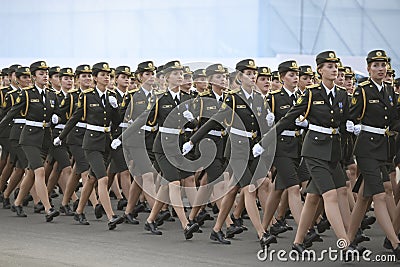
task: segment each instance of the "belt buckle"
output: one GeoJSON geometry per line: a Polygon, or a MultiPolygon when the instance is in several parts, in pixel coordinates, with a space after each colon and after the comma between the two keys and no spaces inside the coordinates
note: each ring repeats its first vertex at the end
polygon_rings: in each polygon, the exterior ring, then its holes
{"type": "Polygon", "coordinates": [[[180,130],[179,133],[180,134],[186,133],[185,132],[184,128],[180,128],[182,129],[178,129],[180,130]]]}
{"type": "Polygon", "coordinates": [[[110,127],[104,127],[104,132],[106,133],[110,131],[109,128],[110,127]]]}
{"type": "Polygon", "coordinates": [[[250,138],[255,139],[257,136],[257,132],[253,132],[252,130],[251,134],[252,132],[252,137],[250,138]]]}
{"type": "Polygon", "coordinates": [[[300,131],[299,130],[295,130],[295,135],[296,137],[300,136],[300,131]]]}
{"type": "Polygon", "coordinates": [[[42,123],[42,127],[45,128],[46,126],[46,122],[44,120],[42,123]]]}
{"type": "Polygon", "coordinates": [[[151,132],[155,132],[155,127],[150,127],[151,131],[151,132]]]}
{"type": "Polygon", "coordinates": [[[334,128],[330,128],[332,129],[332,134],[336,134],[337,132],[338,131],[334,128]]]}
{"type": "Polygon", "coordinates": [[[225,136],[226,134],[227,133],[223,130],[221,130],[221,137],[225,136]]]}

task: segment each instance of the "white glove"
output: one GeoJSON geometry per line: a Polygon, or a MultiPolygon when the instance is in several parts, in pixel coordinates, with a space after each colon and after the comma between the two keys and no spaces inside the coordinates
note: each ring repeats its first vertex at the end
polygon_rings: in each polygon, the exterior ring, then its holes
{"type": "Polygon", "coordinates": [[[113,96],[109,96],[109,101],[110,105],[114,108],[117,108],[118,107],[118,103],[116,98],[113,96]]]}
{"type": "Polygon", "coordinates": [[[361,125],[359,124],[357,125],[355,125],[354,128],[354,133],[357,137],[360,133],[361,131],[361,125]]]}
{"type": "Polygon", "coordinates": [[[189,141],[189,142],[184,143],[182,150],[182,154],[185,155],[191,151],[194,145],[189,141]]]}
{"type": "Polygon", "coordinates": [[[53,141],[53,145],[56,146],[60,146],[62,142],[60,138],[58,137],[56,137],[53,141]]]}
{"type": "Polygon", "coordinates": [[[275,120],[275,117],[273,113],[268,110],[268,113],[266,117],[267,123],[267,124],[270,128],[273,124],[275,120]]]}
{"type": "Polygon", "coordinates": [[[306,128],[308,126],[308,122],[307,120],[303,120],[304,117],[301,114],[298,119],[297,117],[296,121],[295,119],[295,124],[300,127],[306,128]]]}
{"type": "Polygon", "coordinates": [[[184,119],[185,117],[188,121],[192,121],[194,120],[194,116],[193,115],[189,110],[185,110],[183,113],[184,119]]]}
{"type": "Polygon", "coordinates": [[[354,132],[355,126],[353,122],[348,120],[346,122],[346,131],[352,133],[354,132]]]}
{"type": "Polygon", "coordinates": [[[116,149],[120,146],[122,142],[121,141],[121,140],[117,138],[118,139],[114,139],[111,144],[111,148],[115,150],[116,149]]]}
{"type": "Polygon", "coordinates": [[[59,117],[55,114],[53,114],[51,120],[53,125],[54,125],[58,124],[59,120],[59,117]]]}
{"type": "Polygon", "coordinates": [[[265,151],[263,147],[259,144],[258,143],[254,145],[252,149],[253,156],[255,157],[255,158],[259,156],[265,151]]]}

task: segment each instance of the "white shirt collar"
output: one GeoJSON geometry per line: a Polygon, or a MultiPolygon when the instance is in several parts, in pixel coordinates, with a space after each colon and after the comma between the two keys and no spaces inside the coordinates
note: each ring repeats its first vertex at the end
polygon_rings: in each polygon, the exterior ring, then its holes
{"type": "Polygon", "coordinates": [[[106,91],[102,92],[101,90],[97,88],[97,87],[96,85],[96,90],[100,98],[102,97],[102,95],[106,93],[106,91]]]}
{"type": "Polygon", "coordinates": [[[371,81],[375,84],[378,89],[379,93],[382,89],[383,87],[383,81],[381,85],[377,84],[372,78],[371,81]]]}
{"type": "Polygon", "coordinates": [[[293,95],[295,95],[295,91],[292,92],[284,87],[283,88],[289,96],[290,97],[293,95]]]}
{"type": "Polygon", "coordinates": [[[18,88],[19,87],[14,87],[11,83],[10,86],[13,90],[17,90],[18,88]]]}
{"type": "Polygon", "coordinates": [[[323,86],[325,89],[327,95],[329,95],[329,94],[331,91],[333,95],[335,98],[335,86],[337,85],[334,85],[334,86],[330,91],[327,87],[327,85],[326,87],[322,81],[323,86]]]}
{"type": "Polygon", "coordinates": [[[116,90],[122,98],[123,97],[125,93],[117,88],[116,88],[115,92],[116,90]]]}
{"type": "Polygon", "coordinates": [[[60,92],[63,93],[64,97],[68,96],[67,95],[67,92],[63,92],[65,91],[61,89],[60,92]]]}
{"type": "Polygon", "coordinates": [[[254,96],[253,98],[254,94],[253,89],[250,95],[246,90],[245,90],[242,88],[241,88],[244,93],[247,100],[250,98],[248,97],[252,97],[254,100],[254,96]]]}
{"type": "Polygon", "coordinates": [[[151,96],[151,91],[146,90],[144,87],[141,87],[142,91],[145,93],[146,97],[148,97],[150,93],[151,96]]]}
{"type": "Polygon", "coordinates": [[[42,92],[43,90],[44,92],[44,88],[40,88],[36,83],[35,86],[38,90],[40,95],[42,92]]]}
{"type": "Polygon", "coordinates": [[[169,87],[168,90],[170,93],[173,99],[175,99],[176,95],[178,98],[179,101],[180,99],[180,93],[179,95],[180,91],[180,89],[178,92],[174,93],[176,92],[173,92],[169,87]]]}
{"type": "Polygon", "coordinates": [[[215,96],[217,101],[219,101],[219,100],[221,97],[223,101],[223,94],[219,95],[213,91],[212,91],[215,96]]]}

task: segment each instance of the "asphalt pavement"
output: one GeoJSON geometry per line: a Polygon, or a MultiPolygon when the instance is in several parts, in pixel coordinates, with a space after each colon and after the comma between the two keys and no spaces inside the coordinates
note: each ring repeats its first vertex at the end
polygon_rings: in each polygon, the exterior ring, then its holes
{"type": "MultiPolygon", "coordinates": [[[[50,223],[45,222],[44,214],[34,214],[32,201],[29,206],[24,208],[28,218],[19,218],[11,211],[0,208],[0,266],[97,266],[233,266],[318,266],[322,264],[328,266],[353,266],[378,265],[389,266],[396,264],[387,262],[365,261],[346,263],[329,259],[327,251],[321,261],[295,261],[291,259],[289,254],[296,230],[281,234],[278,238],[278,244],[273,244],[270,248],[267,259],[263,258],[265,254],[260,252],[260,248],[255,231],[249,219],[244,221],[249,230],[231,239],[232,245],[222,245],[210,240],[209,237],[214,221],[206,221],[201,234],[195,234],[192,240],[185,240],[180,223],[176,222],[166,222],[159,229],[163,231],[163,236],[154,236],[144,230],[144,222],[148,214],[144,213],[139,214],[140,225],[121,224],[113,231],[108,230],[106,216],[99,220],[95,219],[93,207],[86,207],[86,213],[90,226],[79,226],[72,217],[60,216],[50,223]]],[[[368,257],[373,260],[377,257],[390,257],[390,252],[382,247],[384,236],[376,222],[370,230],[364,231],[372,240],[361,244],[373,253],[368,257]]],[[[337,249],[336,240],[332,229],[322,234],[323,243],[315,243],[311,249],[315,250],[317,256],[321,254],[322,250],[330,248],[337,249]]],[[[60,197],[54,200],[55,206],[59,207],[60,197]]],[[[294,220],[288,220],[289,224],[296,228],[294,220]]],[[[116,200],[112,200],[113,206],[116,207],[116,200]]],[[[123,214],[120,210],[116,214],[123,214]]]]}

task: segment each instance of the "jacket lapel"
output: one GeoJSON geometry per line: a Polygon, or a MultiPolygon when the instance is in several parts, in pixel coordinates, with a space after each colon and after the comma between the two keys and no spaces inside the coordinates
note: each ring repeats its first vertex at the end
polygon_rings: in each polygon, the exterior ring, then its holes
{"type": "Polygon", "coordinates": [[[330,103],[329,98],[326,92],[326,89],[322,83],[321,84],[321,94],[324,99],[325,102],[331,107],[332,105],[330,103]]]}
{"type": "Polygon", "coordinates": [[[175,108],[177,106],[170,92],[168,91],[166,98],[167,101],[170,102],[175,108]]]}
{"type": "MultiPolygon", "coordinates": [[[[95,99],[100,105],[104,110],[105,107],[103,105],[102,101],[97,91],[97,90],[94,91],[95,97],[95,99]]],[[[106,98],[106,106],[107,104],[107,96],[106,98]]],[[[105,91],[104,93],[106,93],[105,91]]]]}

